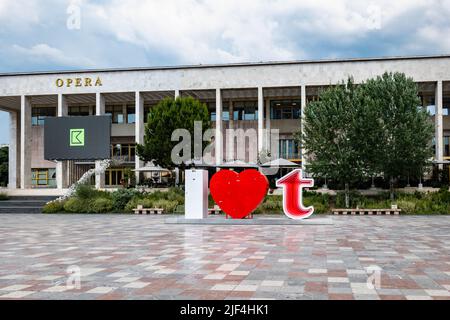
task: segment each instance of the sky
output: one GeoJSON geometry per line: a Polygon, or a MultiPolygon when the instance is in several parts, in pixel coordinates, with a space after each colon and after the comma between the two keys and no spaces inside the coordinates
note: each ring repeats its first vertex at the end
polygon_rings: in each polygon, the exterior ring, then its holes
{"type": "MultiPolygon", "coordinates": [[[[450,0],[381,0],[377,1],[323,0],[128,0],[0,0],[0,72],[83,69],[90,68],[129,67],[240,62],[393,56],[450,54],[450,0]]],[[[9,142],[9,118],[7,113],[0,112],[0,144],[9,142]]]]}

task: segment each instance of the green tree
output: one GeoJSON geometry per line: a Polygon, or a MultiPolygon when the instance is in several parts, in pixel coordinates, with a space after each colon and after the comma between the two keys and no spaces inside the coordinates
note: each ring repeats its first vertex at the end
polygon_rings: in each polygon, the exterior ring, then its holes
{"type": "Polygon", "coordinates": [[[432,156],[432,147],[431,143],[434,133],[434,126],[425,108],[420,107],[421,103],[419,98],[417,85],[412,78],[408,78],[402,73],[386,73],[376,78],[368,80],[362,87],[364,96],[375,106],[378,116],[378,121],[368,123],[378,137],[376,162],[375,166],[390,182],[391,199],[394,199],[394,184],[400,177],[415,176],[421,176],[425,167],[429,165],[429,161],[432,156]]]}
{"type": "MultiPolygon", "coordinates": [[[[207,106],[199,101],[190,97],[182,98],[180,97],[176,99],[167,98],[163,100],[154,107],[150,109],[144,131],[144,143],[136,145],[136,152],[140,159],[144,161],[153,161],[154,164],[170,170],[176,167],[171,158],[172,149],[180,142],[171,140],[173,131],[177,129],[185,129],[189,131],[191,136],[191,158],[193,158],[194,146],[194,121],[202,121],[202,134],[211,127],[211,124],[207,106]]],[[[186,166],[182,164],[178,166],[183,170],[186,166]]],[[[207,144],[202,142],[202,149],[207,144]]]]}
{"type": "Polygon", "coordinates": [[[309,159],[308,169],[314,176],[331,178],[345,186],[345,204],[349,206],[349,185],[360,180],[383,174],[390,182],[391,199],[394,199],[394,183],[401,177],[421,176],[427,166],[432,155],[431,141],[433,136],[433,125],[426,110],[421,107],[416,84],[402,73],[386,73],[355,87],[351,78],[344,84],[329,88],[320,94],[320,100],[309,104],[304,111],[304,134],[297,133],[297,138],[303,144],[309,159]]]}
{"type": "Polygon", "coordinates": [[[4,147],[0,148],[0,185],[3,186],[7,186],[8,182],[8,155],[8,147],[4,147]]]}
{"type": "Polygon", "coordinates": [[[304,134],[297,133],[296,138],[303,144],[308,160],[307,170],[317,177],[326,177],[334,180],[345,187],[345,201],[347,208],[349,204],[349,186],[363,177],[365,173],[365,164],[361,156],[362,138],[358,130],[362,126],[357,102],[360,100],[358,88],[354,84],[350,77],[347,82],[339,85],[333,86],[322,92],[318,101],[312,102],[304,109],[304,134]]]}

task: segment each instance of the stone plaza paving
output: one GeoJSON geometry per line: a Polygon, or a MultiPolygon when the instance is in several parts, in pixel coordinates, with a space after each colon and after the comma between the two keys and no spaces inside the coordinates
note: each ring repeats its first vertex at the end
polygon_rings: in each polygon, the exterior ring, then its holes
{"type": "Polygon", "coordinates": [[[1,214],[0,220],[0,299],[450,299],[450,216],[344,216],[332,217],[333,225],[165,225],[163,216],[111,215],[43,215],[1,214]],[[66,286],[69,276],[68,270],[80,270],[79,288],[66,286]],[[368,277],[376,287],[367,286],[368,277]]]}

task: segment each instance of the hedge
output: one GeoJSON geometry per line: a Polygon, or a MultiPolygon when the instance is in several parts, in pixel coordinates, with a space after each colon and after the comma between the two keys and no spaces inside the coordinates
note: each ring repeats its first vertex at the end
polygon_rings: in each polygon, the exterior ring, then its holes
{"type": "MultiPolygon", "coordinates": [[[[167,191],[142,192],[132,189],[122,189],[112,192],[94,190],[91,186],[80,186],[73,197],[63,202],[52,201],[44,207],[43,212],[50,213],[68,212],[73,213],[106,213],[110,212],[123,213],[130,213],[139,205],[149,208],[163,208],[166,213],[173,213],[177,206],[184,206],[184,190],[177,188],[171,188],[167,191]]],[[[450,193],[446,187],[438,192],[422,193],[417,192],[413,194],[397,193],[397,200],[391,201],[387,192],[372,196],[364,196],[356,192],[351,193],[351,208],[368,208],[375,209],[390,208],[392,204],[396,204],[401,209],[403,214],[450,214],[450,193]]],[[[332,208],[343,208],[344,198],[342,192],[334,196],[326,194],[304,191],[303,200],[306,206],[313,205],[317,214],[330,213],[332,208]]],[[[283,214],[282,195],[268,195],[254,213],[283,214]]],[[[209,195],[209,208],[214,205],[213,199],[209,195]]]]}

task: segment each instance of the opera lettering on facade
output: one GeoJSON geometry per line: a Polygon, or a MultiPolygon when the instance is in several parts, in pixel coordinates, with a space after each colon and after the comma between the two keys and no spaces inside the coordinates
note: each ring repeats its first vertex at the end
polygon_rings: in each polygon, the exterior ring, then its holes
{"type": "Polygon", "coordinates": [[[55,83],[57,87],[61,88],[62,87],[90,87],[94,86],[95,87],[99,87],[103,85],[100,77],[94,78],[86,77],[80,78],[82,77],[78,77],[76,78],[60,78],[56,79],[55,83]]]}

